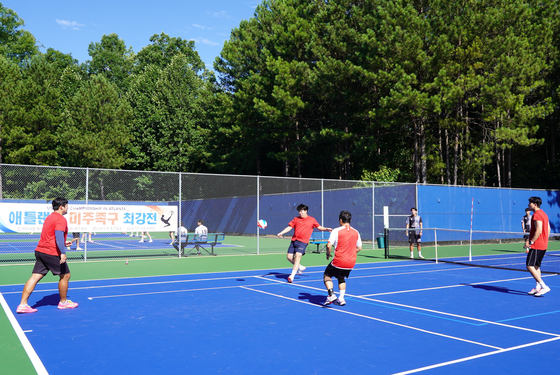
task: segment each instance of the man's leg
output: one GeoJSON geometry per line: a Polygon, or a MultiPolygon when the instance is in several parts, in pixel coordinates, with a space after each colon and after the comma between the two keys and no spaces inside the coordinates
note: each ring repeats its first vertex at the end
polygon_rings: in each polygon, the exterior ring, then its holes
{"type": "Polygon", "coordinates": [[[293,257],[293,267],[291,275],[292,279],[293,279],[298,271],[300,266],[301,256],[302,258],[302,253],[296,252],[293,257]]]}
{"type": "Polygon", "coordinates": [[[424,258],[421,253],[421,244],[419,241],[417,244],[418,254],[418,255],[420,258],[424,258]]]}
{"type": "Polygon", "coordinates": [[[23,306],[27,305],[29,296],[30,296],[32,292],[33,292],[36,285],[44,276],[45,275],[33,273],[29,280],[26,283],[23,290],[22,295],[21,301],[20,305],[23,306]]]}
{"type": "Polygon", "coordinates": [[[70,273],[66,273],[68,274],[64,274],[60,275],[60,278],[58,286],[60,298],[60,302],[64,304],[67,300],[67,296],[68,286],[71,275],[70,273]]]}
{"type": "Polygon", "coordinates": [[[413,251],[413,242],[410,242],[410,247],[409,245],[410,253],[410,258],[414,258],[413,251]]]}
{"type": "Polygon", "coordinates": [[[338,283],[340,293],[339,300],[340,300],[344,301],[344,297],[346,290],[346,282],[340,282],[339,280],[339,285],[338,283]]]}

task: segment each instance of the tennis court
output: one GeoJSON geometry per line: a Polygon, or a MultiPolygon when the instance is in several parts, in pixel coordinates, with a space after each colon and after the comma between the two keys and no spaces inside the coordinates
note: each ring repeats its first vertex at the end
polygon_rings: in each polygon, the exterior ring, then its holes
{"type": "Polygon", "coordinates": [[[545,280],[553,291],[541,298],[526,295],[535,284],[528,273],[413,260],[381,262],[380,251],[360,252],[359,261],[348,282],[347,306],[322,307],[326,294],[322,281],[322,273],[327,262],[323,254],[307,254],[303,261],[309,268],[291,284],[286,283],[288,268],[283,255],[215,257],[131,261],[129,265],[113,261],[71,264],[74,280],[70,283],[69,298],[81,304],[75,311],[58,311],[56,282],[39,283],[29,302],[40,310],[35,314],[15,315],[23,284],[18,281],[28,277],[32,266],[5,266],[0,291],[5,301],[6,314],[14,316],[14,330],[30,342],[26,356],[37,357],[35,368],[54,374],[69,370],[83,374],[106,373],[293,373],[393,374],[422,372],[431,374],[520,373],[537,370],[543,373],[556,373],[560,360],[556,354],[560,348],[560,282],[557,275],[546,275],[545,280]],[[6,282],[10,274],[17,283],[6,282]]]}

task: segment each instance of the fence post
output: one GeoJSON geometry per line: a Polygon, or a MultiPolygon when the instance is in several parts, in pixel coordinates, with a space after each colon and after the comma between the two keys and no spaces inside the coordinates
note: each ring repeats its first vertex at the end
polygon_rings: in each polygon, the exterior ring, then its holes
{"type": "MultiPolygon", "coordinates": [[[[257,223],[259,219],[260,221],[260,177],[261,176],[257,175],[257,197],[256,195],[257,201],[257,223]]],[[[259,228],[257,224],[256,228],[257,234],[257,255],[261,254],[260,253],[259,240],[259,228]]]]}
{"type": "Polygon", "coordinates": [[[182,190],[182,174],[180,171],[178,174],[179,178],[179,182],[178,187],[179,187],[178,200],[178,223],[176,237],[175,237],[177,242],[178,242],[179,249],[178,254],[179,252],[179,258],[181,258],[181,252],[182,254],[181,247],[181,233],[180,228],[182,221],[182,194],[181,196],[182,190]]]}
{"type": "MultiPolygon", "coordinates": [[[[86,177],[85,196],[85,204],[88,205],[89,193],[89,167],[87,167],[86,170],[86,177]]],[[[87,254],[88,242],[86,241],[84,241],[84,262],[88,261],[87,260],[87,254]]],[[[86,237],[87,239],[87,234],[86,237]]]]}
{"type": "Polygon", "coordinates": [[[372,250],[375,250],[376,235],[375,234],[375,183],[376,182],[372,181],[372,250]]]}
{"type": "Polygon", "coordinates": [[[324,222],[324,179],[321,179],[321,224],[323,227],[325,223],[324,222]]]}

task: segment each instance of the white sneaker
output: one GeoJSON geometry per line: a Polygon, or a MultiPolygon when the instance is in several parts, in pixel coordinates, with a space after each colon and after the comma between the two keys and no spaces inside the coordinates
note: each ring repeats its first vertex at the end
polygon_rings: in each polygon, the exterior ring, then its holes
{"type": "Polygon", "coordinates": [[[150,243],[154,241],[152,240],[151,238],[149,241],[150,243]]]}
{"type": "Polygon", "coordinates": [[[540,292],[540,288],[538,291],[536,288],[533,288],[532,290],[527,293],[530,295],[534,295],[540,292]]]}
{"type": "Polygon", "coordinates": [[[332,296],[328,296],[326,300],[323,304],[324,305],[328,305],[336,301],[337,299],[336,294],[335,296],[334,292],[332,296]]]}
{"type": "Polygon", "coordinates": [[[418,254],[419,258],[424,259],[426,259],[420,254],[418,254]]]}
{"type": "Polygon", "coordinates": [[[300,275],[305,271],[306,267],[302,266],[300,266],[298,270],[297,274],[300,275]]]}
{"type": "Polygon", "coordinates": [[[341,306],[345,306],[346,304],[345,300],[342,298],[343,299],[339,298],[334,302],[337,305],[341,306]]]}
{"type": "Polygon", "coordinates": [[[143,240],[139,240],[139,243],[143,243],[145,241],[143,240]]]}
{"type": "Polygon", "coordinates": [[[414,259],[414,256],[411,252],[410,258],[413,259],[414,259]]]}
{"type": "Polygon", "coordinates": [[[534,295],[537,297],[543,296],[545,294],[551,291],[552,290],[548,287],[544,287],[546,288],[543,288],[537,293],[534,295]]]}

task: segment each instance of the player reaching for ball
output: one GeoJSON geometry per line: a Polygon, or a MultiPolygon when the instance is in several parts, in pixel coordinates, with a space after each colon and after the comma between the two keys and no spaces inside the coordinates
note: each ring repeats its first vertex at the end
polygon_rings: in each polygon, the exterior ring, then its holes
{"type": "Polygon", "coordinates": [[[324,274],[324,283],[329,295],[323,305],[328,305],[334,302],[341,306],[347,305],[344,298],[346,290],[346,285],[345,278],[348,278],[351,271],[355,265],[358,253],[362,247],[362,243],[360,235],[358,231],[350,226],[351,218],[351,213],[347,211],[341,211],[339,215],[339,222],[341,227],[337,228],[332,231],[327,244],[327,261],[330,257],[333,245],[336,249],[334,258],[325,269],[324,274]],[[337,278],[340,295],[339,294],[338,300],[333,291],[333,285],[332,278],[337,278]]]}
{"type": "Polygon", "coordinates": [[[294,231],[288,251],[287,256],[288,261],[294,265],[287,282],[292,283],[296,274],[300,274],[307,268],[300,264],[301,258],[304,254],[314,228],[316,228],[321,231],[332,231],[332,228],[323,227],[317,222],[315,218],[308,216],[308,205],[300,204],[297,208],[299,215],[292,220],[285,229],[278,233],[278,237],[281,237],[293,228],[294,231]]]}

